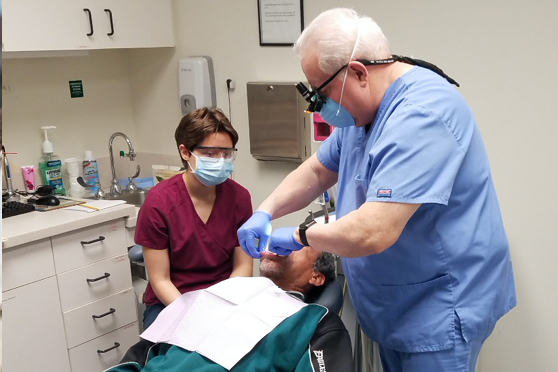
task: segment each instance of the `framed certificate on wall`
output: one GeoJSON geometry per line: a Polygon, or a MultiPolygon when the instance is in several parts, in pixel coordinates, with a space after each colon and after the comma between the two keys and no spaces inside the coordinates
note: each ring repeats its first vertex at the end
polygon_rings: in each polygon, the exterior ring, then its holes
{"type": "Polygon", "coordinates": [[[260,46],[293,46],[300,35],[304,27],[303,16],[303,0],[258,0],[259,30],[259,38],[260,46]]]}

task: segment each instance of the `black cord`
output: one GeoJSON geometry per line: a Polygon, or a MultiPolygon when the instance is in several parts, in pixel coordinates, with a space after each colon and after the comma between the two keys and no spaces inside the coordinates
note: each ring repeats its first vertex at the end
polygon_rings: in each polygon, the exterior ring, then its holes
{"type": "Polygon", "coordinates": [[[232,79],[227,79],[226,82],[227,88],[228,104],[229,116],[229,120],[231,123],[232,124],[231,100],[230,96],[232,79]]]}
{"type": "Polygon", "coordinates": [[[35,190],[35,192],[19,191],[16,190],[20,195],[25,196],[43,196],[54,195],[55,187],[51,185],[38,185],[35,190]]]}
{"type": "Polygon", "coordinates": [[[227,88],[228,102],[229,116],[229,120],[231,123],[232,125],[232,120],[231,105],[230,92],[230,88],[227,88]]]}
{"type": "Polygon", "coordinates": [[[228,89],[228,97],[229,113],[229,120],[232,124],[232,119],[231,106],[230,93],[230,89],[228,89]]]}

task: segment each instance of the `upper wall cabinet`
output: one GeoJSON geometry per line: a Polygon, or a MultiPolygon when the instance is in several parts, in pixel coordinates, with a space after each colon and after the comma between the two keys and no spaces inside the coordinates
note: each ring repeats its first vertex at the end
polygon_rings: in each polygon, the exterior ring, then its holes
{"type": "Polygon", "coordinates": [[[174,46],[174,41],[170,0],[3,0],[3,31],[2,46],[4,52],[59,51],[89,50],[96,49],[168,47],[174,46]]]}

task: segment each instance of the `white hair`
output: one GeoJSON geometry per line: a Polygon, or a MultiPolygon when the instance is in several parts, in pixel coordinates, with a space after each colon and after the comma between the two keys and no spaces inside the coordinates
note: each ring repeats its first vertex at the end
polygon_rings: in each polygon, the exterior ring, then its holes
{"type": "Polygon", "coordinates": [[[391,57],[391,51],[387,39],[376,22],[369,17],[359,15],[355,10],[344,8],[335,8],[323,12],[313,20],[300,36],[294,46],[295,52],[301,60],[310,53],[318,52],[319,67],[323,72],[332,74],[342,66],[349,62],[353,52],[353,59],[382,59],[391,57]]]}

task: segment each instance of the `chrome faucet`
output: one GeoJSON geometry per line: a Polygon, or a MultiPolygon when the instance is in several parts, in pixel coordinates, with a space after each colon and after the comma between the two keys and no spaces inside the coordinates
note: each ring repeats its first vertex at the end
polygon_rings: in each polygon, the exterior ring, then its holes
{"type": "Polygon", "coordinates": [[[14,189],[12,183],[12,177],[11,168],[7,156],[4,145],[2,145],[2,161],[4,176],[6,180],[7,187],[7,191],[5,195],[3,193],[3,201],[19,201],[20,197],[14,189]],[[4,200],[4,198],[5,197],[8,199],[4,200]]]}
{"type": "Polygon", "coordinates": [[[116,177],[113,152],[112,146],[114,139],[119,136],[125,139],[127,143],[129,151],[127,155],[124,151],[120,151],[120,158],[127,157],[132,161],[135,161],[136,155],[133,146],[129,138],[123,133],[119,132],[115,132],[109,139],[109,147],[110,161],[112,174],[112,178],[110,190],[110,193],[114,195],[122,193],[122,189],[116,177]]]}

